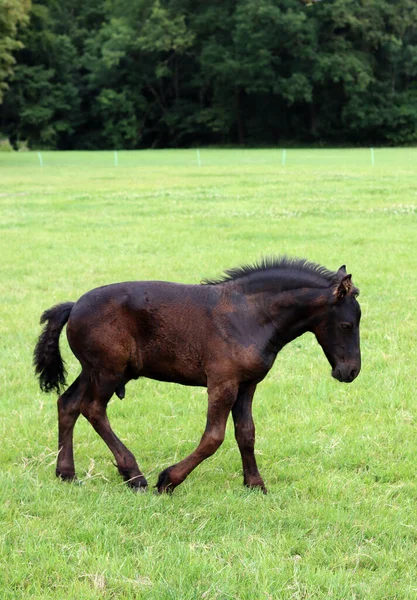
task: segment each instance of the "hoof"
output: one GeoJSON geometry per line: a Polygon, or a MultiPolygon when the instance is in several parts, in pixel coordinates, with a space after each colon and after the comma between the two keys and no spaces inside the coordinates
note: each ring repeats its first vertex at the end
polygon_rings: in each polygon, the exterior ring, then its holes
{"type": "Polygon", "coordinates": [[[267,488],[266,488],[264,483],[262,482],[246,483],[245,481],[244,485],[249,489],[257,490],[262,491],[262,492],[265,496],[267,493],[267,488]]]}
{"type": "Polygon", "coordinates": [[[63,481],[72,482],[77,481],[77,476],[76,478],[75,472],[68,472],[62,471],[57,468],[55,472],[57,477],[61,479],[63,481]]]}
{"type": "Polygon", "coordinates": [[[155,487],[158,494],[166,493],[167,494],[171,494],[176,486],[174,484],[171,479],[169,472],[171,468],[167,468],[159,474],[158,481],[155,487]]]}
{"type": "Polygon", "coordinates": [[[119,473],[123,478],[127,486],[136,491],[146,491],[148,484],[146,478],[141,474],[132,476],[130,472],[119,468],[119,473]]]}
{"type": "Polygon", "coordinates": [[[126,481],[126,485],[132,489],[133,491],[140,492],[142,493],[147,491],[148,487],[148,484],[146,479],[142,476],[138,476],[138,477],[127,480],[126,481]]]}

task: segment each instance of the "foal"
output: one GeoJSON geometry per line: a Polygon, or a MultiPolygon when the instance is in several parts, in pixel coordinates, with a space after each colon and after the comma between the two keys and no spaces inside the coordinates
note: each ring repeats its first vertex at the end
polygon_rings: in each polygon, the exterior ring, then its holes
{"type": "Polygon", "coordinates": [[[58,400],[59,448],[56,475],[67,480],[75,479],[73,451],[73,430],[80,413],[88,420],[113,453],[120,473],[131,488],[146,488],[147,482],[133,455],[115,435],[107,418],[107,405],[113,394],[124,397],[126,384],[131,380],[143,377],[186,385],[208,387],[208,409],[206,427],[198,446],[189,456],[161,472],[156,486],[159,492],[171,492],[204,460],[215,452],[223,441],[228,417],[232,411],[237,443],[241,454],[245,486],[266,490],[254,456],[255,431],[252,415],[252,400],[257,386],[265,377],[282,347],[307,331],[314,333],[332,368],[332,376],[342,382],[351,382],[358,376],[361,366],[359,336],[360,308],[356,299],[358,292],[344,266],[335,273],[305,260],[284,258],[266,259],[259,263],[230,270],[219,280],[205,280],[200,286],[156,281],[118,283],[90,290],[75,303],[67,302],[53,307],[43,313],[40,323],[46,323],[34,351],[34,362],[42,391],[59,391],[65,384],[65,370],[59,349],[59,336],[66,322],[68,343],[81,365],[81,373],[58,400]]]}

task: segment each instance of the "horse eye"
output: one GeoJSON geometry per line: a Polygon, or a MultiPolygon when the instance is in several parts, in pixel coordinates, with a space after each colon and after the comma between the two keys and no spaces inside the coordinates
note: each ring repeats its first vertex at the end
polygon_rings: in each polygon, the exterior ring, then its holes
{"type": "Polygon", "coordinates": [[[351,330],[353,328],[353,324],[348,322],[344,322],[340,324],[340,327],[344,330],[351,330]]]}

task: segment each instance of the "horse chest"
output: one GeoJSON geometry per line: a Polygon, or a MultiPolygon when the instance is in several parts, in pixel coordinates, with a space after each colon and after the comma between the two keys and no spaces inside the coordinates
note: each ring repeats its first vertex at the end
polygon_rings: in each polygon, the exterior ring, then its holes
{"type": "Polygon", "coordinates": [[[271,368],[276,357],[271,355],[266,355],[260,351],[258,347],[254,345],[248,349],[242,355],[241,362],[242,360],[242,371],[245,376],[244,378],[248,380],[261,381],[267,374],[271,368]]]}

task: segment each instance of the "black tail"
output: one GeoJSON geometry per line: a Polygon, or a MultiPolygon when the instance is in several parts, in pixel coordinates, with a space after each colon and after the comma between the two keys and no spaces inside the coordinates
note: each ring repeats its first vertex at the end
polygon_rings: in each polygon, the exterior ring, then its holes
{"type": "Polygon", "coordinates": [[[47,322],[39,338],[34,351],[34,361],[35,371],[38,376],[41,390],[48,393],[54,390],[59,394],[61,387],[65,385],[66,370],[59,349],[59,339],[61,331],[68,319],[74,304],[72,301],[54,306],[43,313],[40,320],[41,324],[47,322]]]}

